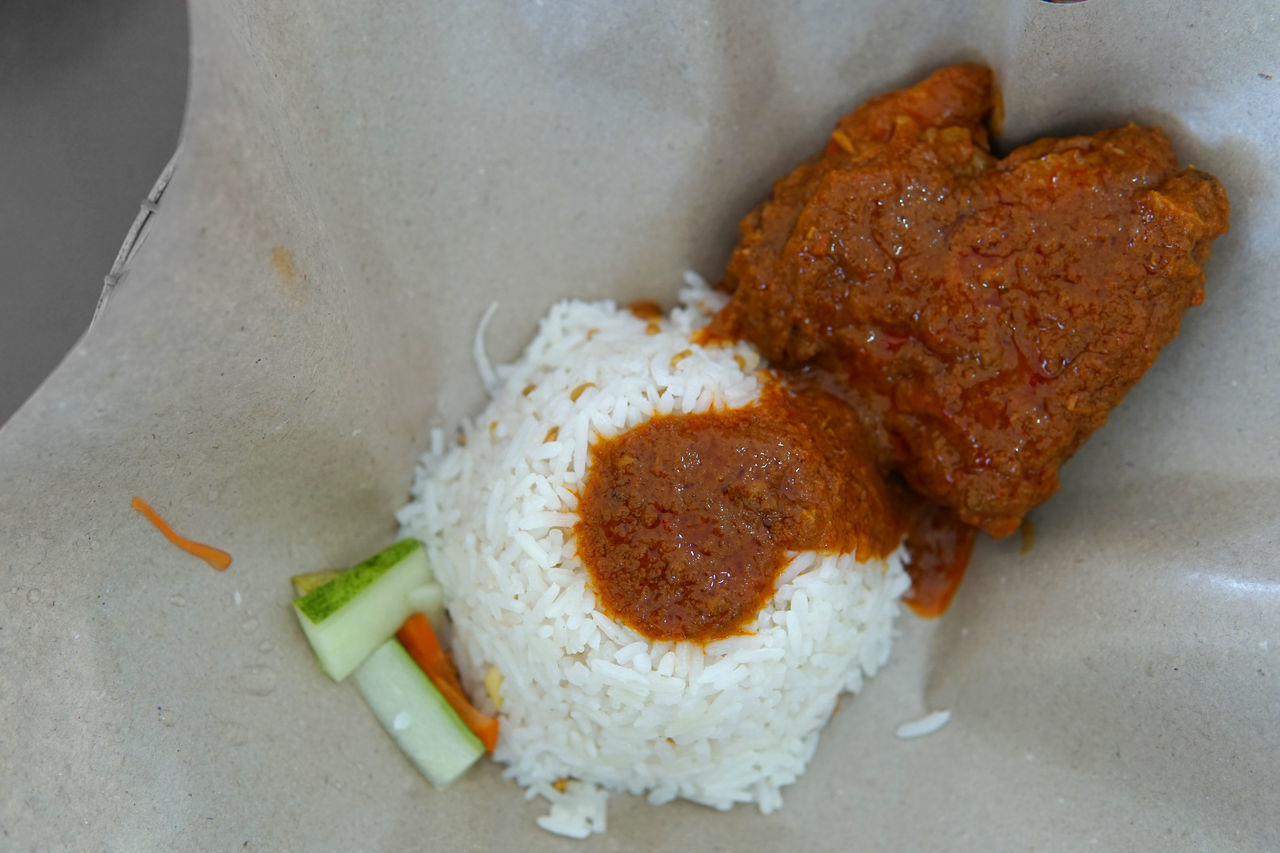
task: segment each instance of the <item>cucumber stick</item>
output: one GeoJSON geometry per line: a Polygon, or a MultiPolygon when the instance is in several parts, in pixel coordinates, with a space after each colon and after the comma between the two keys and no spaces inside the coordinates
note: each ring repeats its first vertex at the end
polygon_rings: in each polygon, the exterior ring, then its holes
{"type": "Polygon", "coordinates": [[[411,594],[424,585],[435,583],[421,543],[411,539],[401,541],[293,601],[295,612],[323,670],[335,680],[341,681],[359,666],[371,652],[394,635],[406,618],[417,609],[411,594]]]}
{"type": "Polygon", "coordinates": [[[379,721],[406,754],[433,785],[444,788],[463,774],[485,751],[482,742],[465,724],[399,642],[393,639],[382,644],[354,671],[353,680],[379,721]]]}

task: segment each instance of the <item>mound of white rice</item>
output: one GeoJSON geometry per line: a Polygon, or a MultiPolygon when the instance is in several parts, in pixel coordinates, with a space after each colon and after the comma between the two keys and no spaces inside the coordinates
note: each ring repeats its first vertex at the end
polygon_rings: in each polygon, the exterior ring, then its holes
{"type": "Polygon", "coordinates": [[[757,351],[746,345],[703,349],[689,342],[691,333],[706,322],[717,297],[693,279],[678,308],[655,325],[609,303],[564,302],[553,307],[520,361],[494,370],[491,402],[479,417],[463,426],[463,441],[446,449],[439,434],[418,469],[412,502],[399,513],[403,534],[424,541],[452,618],[453,654],[470,694],[496,711],[481,683],[491,668],[501,674],[501,734],[495,757],[519,784],[553,802],[552,814],[539,823],[553,831],[579,836],[604,829],[604,796],[598,788],[637,793],[659,804],[680,797],[725,810],[737,802],[755,802],[766,813],[781,806],[780,787],[796,780],[815,751],[818,735],[842,691],[855,691],[888,657],[898,599],[909,585],[899,554],[861,565],[849,555],[797,553],[780,579],[776,594],[745,634],[707,644],[651,641],[597,611],[586,570],[574,554],[575,493],[586,475],[589,443],[628,430],[657,413],[694,413],[749,404],[760,392],[757,351]],[[565,778],[581,781],[563,791],[565,778]]]}

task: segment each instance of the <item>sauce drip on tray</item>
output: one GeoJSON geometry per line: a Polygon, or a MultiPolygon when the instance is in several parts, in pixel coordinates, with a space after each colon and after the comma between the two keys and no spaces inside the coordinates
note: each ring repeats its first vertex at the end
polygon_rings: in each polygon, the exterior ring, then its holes
{"type": "Polygon", "coordinates": [[[964,576],[976,537],[977,529],[961,521],[952,509],[934,504],[921,511],[908,534],[905,544],[908,554],[905,568],[912,581],[912,586],[902,599],[918,615],[925,618],[934,618],[946,611],[964,576]]]}

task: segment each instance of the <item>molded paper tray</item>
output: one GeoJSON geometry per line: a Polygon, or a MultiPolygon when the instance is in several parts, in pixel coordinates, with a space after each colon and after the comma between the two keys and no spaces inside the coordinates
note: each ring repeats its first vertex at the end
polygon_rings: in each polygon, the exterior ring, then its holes
{"type": "Polygon", "coordinates": [[[1100,0],[1067,6],[1035,2],[702,3],[584,7],[530,1],[460,3],[194,2],[192,97],[175,169],[148,232],[86,338],[0,434],[0,829],[12,849],[577,850],[534,827],[546,804],[529,802],[488,763],[446,792],[429,790],[352,690],[319,674],[289,608],[289,574],[349,564],[388,542],[428,425],[450,425],[481,402],[469,341],[485,304],[502,303],[488,335],[496,359],[515,355],[550,302],[564,296],[671,299],[686,267],[718,277],[742,215],[767,192],[771,180],[821,145],[835,118],[867,97],[961,58],[988,61],[999,73],[1008,118],[1000,145],[1132,120],[1164,124],[1184,160],[1219,175],[1233,200],[1232,232],[1216,244],[1205,302],[1103,431],[1065,468],[1062,492],[1034,515],[1038,541],[1023,555],[1017,541],[982,542],[953,610],[935,624],[906,617],[891,665],[830,724],[811,769],[774,816],[614,797],[599,849],[1120,849],[1277,849],[1280,808],[1280,398],[1274,372],[1279,361],[1280,18],[1264,4],[1100,0]],[[128,505],[139,494],[187,534],[231,550],[236,563],[222,575],[173,548],[128,505]],[[895,726],[939,707],[953,710],[951,724],[923,740],[898,741],[895,726]]]}

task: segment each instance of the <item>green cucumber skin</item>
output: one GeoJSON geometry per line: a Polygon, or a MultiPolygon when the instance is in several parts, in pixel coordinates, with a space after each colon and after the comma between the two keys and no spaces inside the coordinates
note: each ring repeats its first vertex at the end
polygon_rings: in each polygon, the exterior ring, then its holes
{"type": "Polygon", "coordinates": [[[483,743],[465,724],[399,642],[391,639],[375,650],[353,674],[353,679],[378,720],[429,782],[439,788],[445,787],[465,773],[484,753],[483,743]],[[412,721],[401,732],[395,729],[396,718],[403,713],[412,721]]]}
{"type": "Polygon", "coordinates": [[[393,545],[342,573],[337,577],[294,601],[299,612],[316,624],[320,624],[365,589],[373,584],[394,566],[422,547],[418,540],[407,539],[393,545]]]}
{"type": "MultiPolygon", "coordinates": [[[[293,602],[300,624],[319,661],[322,670],[336,681],[342,681],[380,645],[390,639],[415,609],[409,598],[413,591],[434,582],[424,549],[414,540],[407,546],[402,544],[379,555],[400,555],[394,564],[386,560],[365,562],[378,570],[375,582],[362,584],[358,577],[351,585],[358,589],[354,594],[346,595],[344,604],[319,623],[312,620],[302,608],[302,602],[316,593],[347,582],[346,574],[293,602]]],[[[338,598],[335,592],[330,600],[338,598]]]]}

